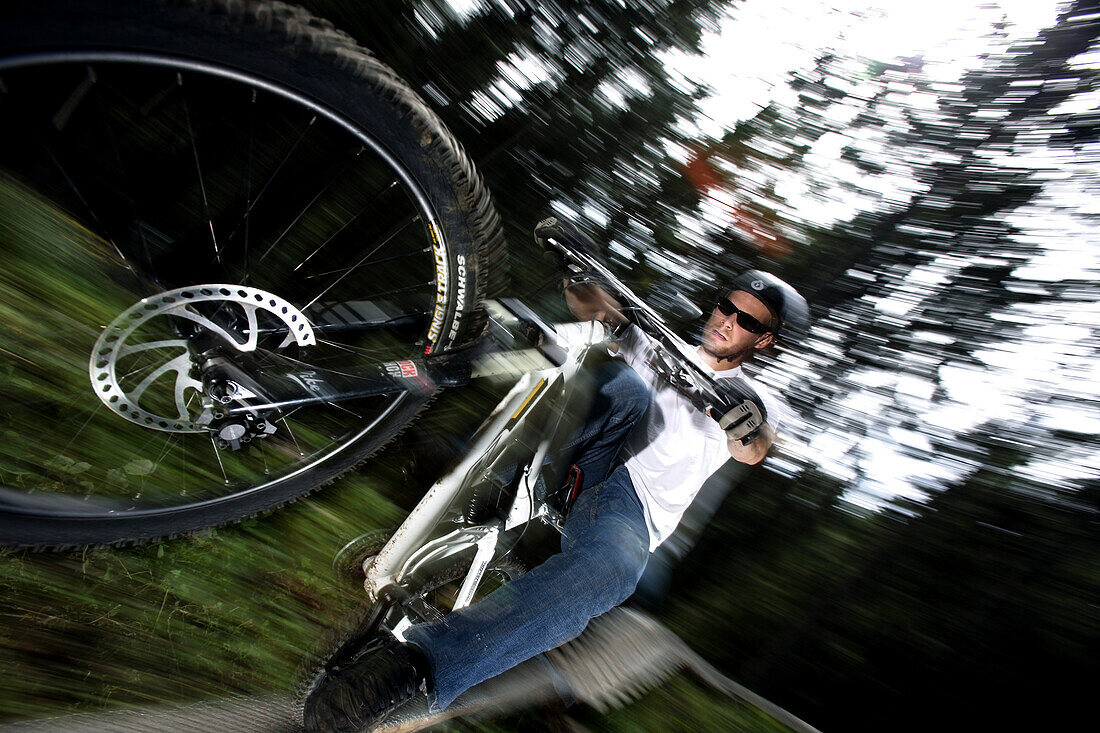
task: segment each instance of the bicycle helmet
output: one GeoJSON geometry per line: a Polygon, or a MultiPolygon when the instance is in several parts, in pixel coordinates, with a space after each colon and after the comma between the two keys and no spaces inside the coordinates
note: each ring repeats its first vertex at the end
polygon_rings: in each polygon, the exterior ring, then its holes
{"type": "Polygon", "coordinates": [[[740,290],[749,293],[764,303],[778,320],[778,324],[774,331],[776,338],[783,332],[796,334],[804,332],[809,326],[809,310],[807,302],[793,287],[781,279],[769,273],[759,270],[748,270],[737,276],[720,295],[724,296],[727,292],[740,290]]]}

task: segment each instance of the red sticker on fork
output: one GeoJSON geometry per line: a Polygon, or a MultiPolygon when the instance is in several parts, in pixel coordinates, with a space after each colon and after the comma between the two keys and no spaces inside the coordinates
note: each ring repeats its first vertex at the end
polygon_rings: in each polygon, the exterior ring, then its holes
{"type": "Polygon", "coordinates": [[[412,361],[404,360],[397,361],[397,363],[400,368],[402,377],[406,377],[406,378],[418,376],[418,371],[416,366],[412,361]]]}

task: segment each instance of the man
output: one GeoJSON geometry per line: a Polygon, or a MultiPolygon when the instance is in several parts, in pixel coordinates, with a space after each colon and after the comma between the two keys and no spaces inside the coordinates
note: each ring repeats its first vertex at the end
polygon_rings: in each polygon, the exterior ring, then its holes
{"type": "MultiPolygon", "coordinates": [[[[761,385],[753,385],[766,410],[768,420],[746,436],[743,421],[726,426],[726,415],[706,416],[649,365],[650,349],[645,335],[625,318],[614,299],[599,286],[583,277],[567,282],[566,301],[579,320],[603,320],[619,334],[611,349],[621,355],[604,369],[594,408],[571,446],[585,472],[585,486],[567,518],[560,553],[480,601],[432,623],[419,625],[405,631],[406,644],[387,637],[368,644],[339,674],[323,681],[305,704],[305,723],[312,730],[355,731],[370,725],[413,696],[423,684],[434,711],[443,709],[470,687],[580,635],[589,620],[622,603],[633,593],[649,556],[669,536],[704,481],[729,458],[751,465],[763,460],[774,441],[785,410],[761,385]]],[[[785,327],[806,320],[806,303],[791,286],[767,273],[751,271],[738,277],[722,295],[707,322],[698,354],[698,363],[717,379],[746,378],[740,365],[770,344],[785,327]]]]}

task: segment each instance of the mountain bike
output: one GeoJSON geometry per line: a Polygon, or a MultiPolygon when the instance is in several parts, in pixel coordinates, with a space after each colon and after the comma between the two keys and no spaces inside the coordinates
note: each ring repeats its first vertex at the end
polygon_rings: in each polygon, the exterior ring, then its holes
{"type": "MultiPolygon", "coordinates": [[[[0,13],[0,180],[0,371],[0,545],[51,548],[140,541],[194,531],[271,510],[335,479],[373,455],[426,408],[438,391],[504,367],[525,375],[482,434],[507,444],[510,399],[532,408],[545,399],[567,393],[584,354],[607,337],[596,325],[549,326],[518,300],[496,299],[506,285],[504,238],[488,192],[469,160],[436,115],[395,73],[326,22],[284,3],[38,0],[6,3],[0,13]]],[[[664,370],[706,404],[718,399],[681,340],[562,227],[557,242],[543,242],[580,271],[595,272],[619,294],[668,360],[664,370]]],[[[445,513],[444,488],[430,490],[418,509],[416,531],[404,531],[378,555],[368,582],[374,595],[453,551],[409,564],[411,549],[445,513]]],[[[496,503],[514,507],[501,533],[535,517],[559,524],[564,505],[496,488],[496,503]]],[[[466,462],[480,470],[488,447],[478,442],[466,462]]],[[[549,450],[522,460],[529,478],[549,450]]],[[[468,601],[474,581],[459,596],[468,601]]]]}
{"type": "MultiPolygon", "coordinates": [[[[18,0],[0,8],[0,365],[0,545],[51,548],[143,541],[212,527],[272,509],[326,484],[370,458],[431,404],[439,390],[493,375],[515,381],[451,469],[431,487],[393,535],[368,534],[349,543],[334,562],[367,589],[363,615],[322,654],[306,685],[330,673],[366,634],[402,630],[465,605],[523,571],[514,550],[535,523],[560,530],[584,477],[556,455],[585,396],[587,366],[614,336],[600,322],[549,324],[520,299],[500,297],[506,283],[504,241],[498,217],[477,172],[440,120],[397,75],[339,31],[301,9],[277,3],[18,0]]],[[[746,385],[715,384],[660,316],[604,266],[579,230],[563,221],[541,224],[539,242],[575,278],[593,277],[615,297],[652,345],[652,367],[704,410],[721,412],[754,396],[746,385]]],[[[765,419],[757,409],[745,424],[765,419]]]]}

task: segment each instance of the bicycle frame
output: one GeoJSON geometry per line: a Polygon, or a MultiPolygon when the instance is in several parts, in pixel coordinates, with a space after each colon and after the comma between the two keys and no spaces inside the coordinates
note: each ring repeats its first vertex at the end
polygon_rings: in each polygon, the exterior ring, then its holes
{"type": "MultiPolygon", "coordinates": [[[[376,603],[385,603],[409,576],[473,548],[474,559],[458,593],[454,608],[470,604],[485,572],[497,556],[505,533],[538,519],[562,531],[563,517],[535,492],[545,462],[559,432],[563,412],[559,412],[554,429],[543,431],[542,437],[522,462],[516,462],[516,489],[503,516],[478,525],[461,527],[434,539],[429,539],[451,506],[476,483],[489,480],[515,446],[515,438],[527,420],[541,405],[560,398],[563,406],[569,405],[575,379],[589,350],[606,342],[610,334],[605,324],[596,322],[557,324],[551,327],[538,322],[539,328],[552,343],[543,345],[543,352],[551,351],[558,363],[546,359],[542,367],[526,372],[503,398],[476,433],[472,446],[458,465],[433,485],[382,549],[366,566],[365,590],[376,603]]],[[[516,313],[499,302],[486,303],[493,321],[509,329],[518,321],[516,313]]],[[[474,375],[492,370],[492,354],[474,365],[474,375]]],[[[411,623],[406,617],[392,631],[398,635],[411,623]]],[[[528,310],[523,316],[534,317],[528,310]]]]}
{"type": "MultiPolygon", "coordinates": [[[[520,332],[522,324],[537,326],[544,340],[539,349],[544,362],[526,371],[480,427],[467,454],[455,468],[432,486],[381,551],[365,564],[365,589],[375,605],[367,627],[377,625],[388,611],[408,593],[402,588],[414,575],[460,553],[474,551],[474,557],[455,600],[454,608],[469,606],[490,563],[502,556],[499,545],[507,532],[539,519],[563,531],[564,519],[535,489],[552,445],[559,432],[560,421],[585,358],[592,348],[606,343],[611,336],[607,324],[595,322],[546,325],[520,301],[487,301],[490,322],[506,332],[520,332]],[[542,431],[536,445],[516,467],[521,474],[503,517],[479,524],[461,527],[431,540],[431,535],[455,501],[474,484],[489,480],[519,430],[539,405],[560,397],[563,401],[558,424],[542,431]]],[[[560,248],[566,257],[581,264],[584,270],[597,273],[622,298],[654,348],[653,367],[703,411],[708,413],[717,399],[711,378],[695,363],[693,350],[665,325],[663,320],[603,265],[566,242],[549,241],[548,245],[560,248]]],[[[493,371],[491,362],[502,354],[488,349],[472,356],[470,375],[493,371]]],[[[406,615],[389,629],[400,638],[413,621],[406,615]]]]}

